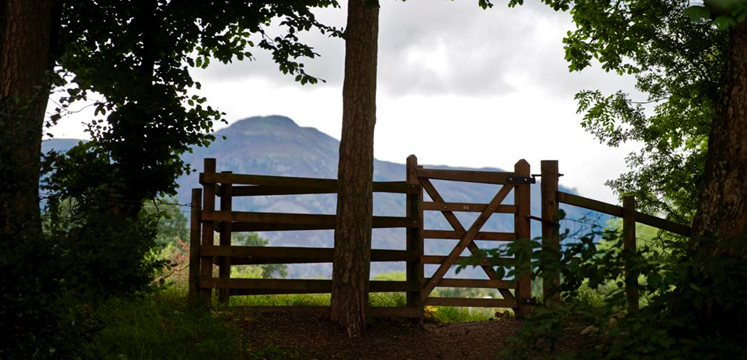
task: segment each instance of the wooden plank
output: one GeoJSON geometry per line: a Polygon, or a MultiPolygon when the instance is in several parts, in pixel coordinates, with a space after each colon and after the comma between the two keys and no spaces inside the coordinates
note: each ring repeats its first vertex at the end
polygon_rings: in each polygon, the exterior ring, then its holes
{"type": "MultiPolygon", "coordinates": [[[[428,192],[429,195],[434,202],[439,202],[444,203],[444,200],[429,180],[425,178],[421,178],[420,181],[424,190],[428,192]]],[[[466,234],[466,231],[452,211],[442,211],[442,215],[444,216],[455,231],[466,234]]],[[[491,266],[480,266],[488,276],[488,277],[495,280],[502,280],[491,266]]],[[[466,247],[474,254],[479,252],[478,246],[472,241],[470,241],[466,247]]],[[[507,290],[501,290],[501,294],[506,298],[511,298],[514,296],[507,290]]],[[[428,296],[421,294],[421,297],[428,296]]],[[[487,208],[482,211],[489,210],[487,208]]],[[[460,238],[465,235],[460,235],[460,238]]]]}
{"type": "Polygon", "coordinates": [[[420,187],[415,183],[410,184],[410,183],[398,181],[387,182],[385,181],[373,181],[373,192],[385,193],[416,194],[420,191],[420,187]]]}
{"type": "Polygon", "coordinates": [[[646,214],[638,212],[636,212],[635,217],[637,222],[641,223],[687,237],[691,237],[691,228],[688,226],[676,223],[671,221],[646,214]]]}
{"type": "Polygon", "coordinates": [[[407,253],[416,259],[407,262],[406,269],[406,281],[416,287],[415,290],[407,293],[406,298],[408,308],[418,310],[418,317],[421,323],[424,317],[424,308],[422,300],[422,288],[424,276],[424,264],[421,259],[424,253],[424,241],[422,232],[423,218],[423,191],[417,176],[417,156],[411,155],[407,158],[406,169],[406,181],[408,185],[414,186],[418,189],[417,193],[406,195],[406,216],[413,221],[420,225],[416,227],[411,227],[407,229],[406,238],[406,249],[407,253]]]}
{"type": "Polygon", "coordinates": [[[283,186],[263,185],[257,185],[255,186],[235,186],[233,190],[233,196],[259,196],[282,195],[320,194],[337,194],[337,186],[330,186],[326,188],[313,188],[315,189],[283,186]]]}
{"type": "MultiPolygon", "coordinates": [[[[224,184],[220,186],[220,210],[223,212],[228,212],[232,211],[232,184],[224,184]]],[[[219,237],[219,243],[221,247],[230,246],[232,233],[231,228],[232,223],[229,221],[223,221],[219,223],[220,232],[219,237]]],[[[219,278],[226,279],[230,278],[231,268],[231,257],[223,257],[219,259],[219,278]]],[[[228,305],[230,295],[228,289],[219,289],[218,302],[224,305],[228,305]]],[[[231,174],[231,172],[223,172],[223,174],[231,174]]]]}
{"type": "MultiPolygon", "coordinates": [[[[434,239],[461,239],[467,231],[430,230],[423,230],[423,238],[434,239]]],[[[516,233],[494,232],[478,232],[473,240],[512,241],[516,239],[516,233]]]]}
{"type": "MultiPolygon", "coordinates": [[[[482,257],[476,265],[485,266],[496,266],[501,263],[504,266],[515,266],[515,259],[511,258],[486,258],[482,257]]],[[[430,255],[425,255],[421,257],[424,264],[444,264],[448,262],[449,258],[448,256],[430,255]]],[[[457,265],[470,259],[469,257],[457,257],[455,261],[450,265],[457,265]]]]}
{"type": "Polygon", "coordinates": [[[559,214],[558,189],[559,178],[558,161],[541,161],[541,214],[542,222],[541,226],[542,230],[542,250],[546,253],[552,252],[557,255],[552,258],[553,264],[547,264],[545,273],[543,279],[543,298],[545,302],[552,301],[560,301],[560,293],[553,290],[559,288],[560,284],[560,269],[559,214]],[[554,271],[549,271],[550,268],[555,268],[554,271]]]}
{"type": "MultiPolygon", "coordinates": [[[[330,313],[331,309],[329,306],[236,306],[231,308],[233,311],[249,313],[281,312],[298,313],[316,313],[322,315],[330,313]]],[[[375,317],[393,317],[416,318],[420,318],[421,309],[412,307],[369,307],[369,315],[375,317]]]]}
{"type": "MultiPolygon", "coordinates": [[[[241,246],[216,246],[202,252],[202,257],[229,257],[233,259],[232,264],[236,265],[290,263],[324,263],[333,261],[334,249],[330,248],[296,247],[263,247],[241,246]]],[[[397,250],[373,249],[371,252],[371,261],[378,262],[401,261],[413,260],[412,256],[408,255],[407,251],[397,250]]]]}
{"type": "MultiPolygon", "coordinates": [[[[213,183],[203,183],[203,210],[201,214],[201,221],[206,212],[210,212],[215,210],[215,187],[213,183]]],[[[209,221],[207,222],[202,222],[201,247],[200,252],[208,250],[214,246],[214,222],[209,221]]],[[[200,279],[207,277],[212,277],[213,265],[213,261],[201,261],[200,279]]],[[[200,283],[200,302],[204,305],[209,305],[212,300],[212,290],[209,288],[204,288],[200,283]]],[[[216,168],[216,163],[215,159],[207,158],[204,161],[204,174],[214,173],[216,168]]]]}
{"type": "MultiPolygon", "coordinates": [[[[200,174],[199,179],[201,184],[209,183],[232,184],[259,185],[270,186],[278,188],[299,188],[312,189],[337,192],[337,179],[310,178],[304,177],[272,176],[264,175],[242,174],[230,174],[222,173],[218,174],[205,172],[200,174]]],[[[374,192],[403,193],[411,193],[416,190],[403,181],[379,181],[374,183],[374,192]]]]}
{"type": "Polygon", "coordinates": [[[618,217],[623,217],[623,209],[622,207],[583,197],[580,196],[562,192],[558,192],[558,198],[559,202],[584,208],[618,217]]]}
{"type": "Polygon", "coordinates": [[[480,171],[456,170],[424,169],[419,169],[417,172],[418,177],[422,178],[468,182],[492,184],[506,184],[506,177],[516,176],[516,174],[508,172],[480,171]]]}
{"type": "MultiPolygon", "coordinates": [[[[221,221],[273,224],[278,225],[284,224],[303,225],[314,225],[326,228],[331,226],[333,230],[336,223],[336,215],[312,214],[274,213],[255,212],[223,211],[218,212],[212,211],[203,211],[202,222],[221,221]]],[[[419,226],[406,217],[396,217],[374,216],[372,222],[374,228],[389,228],[419,226]]]]}
{"type": "MultiPolygon", "coordinates": [[[[423,209],[427,211],[448,211],[471,212],[482,212],[488,204],[460,203],[429,202],[423,202],[423,209]]],[[[515,213],[516,209],[515,205],[501,205],[496,209],[495,213],[515,213]]]]}
{"type": "MultiPolygon", "coordinates": [[[[509,289],[513,287],[513,281],[494,280],[490,279],[489,280],[477,279],[464,279],[444,278],[439,282],[438,287],[447,287],[470,288],[497,288],[509,289]]],[[[431,278],[426,278],[426,281],[430,279],[431,278]]]]}
{"type": "MultiPolygon", "coordinates": [[[[560,202],[607,214],[618,217],[623,217],[623,207],[618,206],[579,196],[562,192],[558,192],[558,198],[560,202]]],[[[636,212],[636,221],[648,225],[684,236],[689,237],[691,233],[691,227],[646,214],[638,212],[636,212]]]]}
{"type": "MultiPolygon", "coordinates": [[[[514,198],[514,203],[517,207],[517,211],[514,219],[514,230],[518,241],[524,241],[528,243],[531,239],[530,208],[530,195],[531,187],[527,184],[515,185],[514,198]]],[[[531,288],[531,249],[529,254],[522,259],[517,259],[516,268],[517,272],[515,285],[515,294],[517,301],[517,306],[514,310],[517,317],[522,317],[528,314],[531,310],[531,305],[528,305],[524,302],[532,299],[531,288]]],[[[522,159],[515,164],[514,172],[519,176],[524,177],[530,177],[531,173],[530,166],[526,160],[522,159]]]]}
{"type": "MultiPolygon", "coordinates": [[[[623,207],[624,211],[623,222],[623,251],[629,253],[630,255],[635,254],[636,250],[636,202],[634,196],[625,196],[623,199],[623,207]]],[[[638,282],[639,271],[634,270],[629,262],[626,262],[624,274],[625,282],[625,290],[628,312],[639,310],[639,301],[637,284],[638,282]]]]}
{"type": "Polygon", "coordinates": [[[200,282],[200,287],[205,288],[232,289],[256,289],[269,290],[280,289],[284,290],[289,289],[318,291],[331,292],[332,280],[311,280],[289,279],[254,279],[238,278],[226,279],[201,277],[200,282]]]}
{"type": "Polygon", "coordinates": [[[188,290],[188,297],[190,306],[195,306],[199,304],[199,288],[198,284],[200,275],[200,248],[201,226],[200,218],[201,212],[202,189],[192,189],[191,194],[190,219],[190,242],[188,290]]]}
{"type": "MultiPolygon", "coordinates": [[[[289,186],[265,185],[243,186],[235,186],[233,190],[233,196],[262,196],[285,195],[325,194],[337,194],[338,188],[336,184],[325,186],[320,186],[313,188],[289,186]]],[[[373,191],[381,193],[399,193],[406,194],[414,192],[418,190],[405,182],[373,182],[373,191]]]]}
{"type": "Polygon", "coordinates": [[[200,174],[199,178],[200,184],[209,183],[234,184],[257,185],[264,185],[284,187],[306,188],[313,189],[325,189],[337,186],[337,179],[308,178],[304,177],[272,176],[264,175],[242,174],[230,174],[210,173],[206,172],[200,174]]]}
{"type": "Polygon", "coordinates": [[[517,303],[516,299],[493,299],[471,298],[458,298],[436,297],[431,297],[425,300],[425,305],[432,306],[450,306],[473,307],[483,307],[506,308],[515,308],[517,303]]]}
{"type": "MultiPolygon", "coordinates": [[[[331,292],[332,286],[332,280],[290,279],[259,279],[237,278],[224,279],[218,278],[201,278],[200,286],[204,288],[233,289],[241,289],[265,291],[285,290],[296,291],[287,293],[327,293],[331,292]]],[[[405,281],[370,281],[370,292],[404,292],[413,290],[413,285],[409,284],[405,281]]]]}
{"type": "Polygon", "coordinates": [[[490,202],[486,208],[477,218],[459,242],[450,253],[444,262],[435,272],[428,283],[424,286],[422,297],[423,299],[429,295],[444,275],[460,256],[463,251],[469,244],[473,242],[474,237],[479,231],[493,212],[501,203],[513,188],[511,184],[505,184],[490,202]]]}

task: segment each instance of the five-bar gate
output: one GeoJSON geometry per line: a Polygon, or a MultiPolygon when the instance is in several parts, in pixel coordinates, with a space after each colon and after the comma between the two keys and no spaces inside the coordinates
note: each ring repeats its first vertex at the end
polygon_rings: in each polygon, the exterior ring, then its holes
{"type": "MultiPolygon", "coordinates": [[[[497,172],[424,169],[418,165],[415,155],[407,158],[407,180],[403,182],[374,182],[373,192],[397,193],[406,196],[406,217],[373,216],[373,228],[406,228],[406,250],[371,250],[371,261],[394,261],[406,263],[406,281],[370,281],[370,292],[407,292],[407,306],[400,308],[371,308],[371,315],[423,318],[425,305],[513,308],[517,315],[522,316],[530,310],[531,286],[529,274],[518,274],[515,279],[503,279],[491,267],[495,263],[510,264],[517,259],[480,259],[480,266],[489,279],[453,279],[444,277],[451,267],[458,263],[465,248],[474,253],[480,251],[474,240],[499,241],[527,241],[530,237],[530,166],[525,160],[518,161],[513,172],[497,172]],[[430,180],[442,180],[503,185],[488,204],[454,203],[445,201],[430,180]],[[435,297],[430,295],[436,287],[490,288],[498,290],[503,298],[497,299],[435,297]],[[512,232],[492,232],[480,231],[493,213],[514,214],[514,228],[512,232]],[[448,231],[423,229],[424,211],[440,212],[453,229],[448,231]],[[454,248],[445,256],[424,254],[425,239],[429,241],[455,240],[454,248]],[[479,212],[477,219],[471,224],[462,224],[453,212],[479,212]],[[424,264],[436,264],[439,268],[429,277],[425,277],[424,264]],[[513,204],[505,204],[504,200],[513,191],[513,204]],[[432,201],[424,201],[424,191],[432,201]]],[[[335,228],[336,215],[272,213],[232,211],[233,198],[243,196],[274,196],[308,194],[337,194],[338,180],[307,178],[233,174],[229,172],[216,173],[216,159],[206,159],[199,179],[204,189],[193,189],[192,196],[190,271],[190,300],[196,303],[210,304],[213,289],[217,289],[219,302],[227,303],[230,296],[241,295],[317,293],[330,293],[332,280],[231,278],[231,265],[268,264],[332,263],[334,249],[313,247],[263,247],[235,246],[231,244],[231,234],[235,232],[310,230],[327,230],[335,228]],[[220,199],[220,208],[216,210],[216,198],[220,199]]],[[[512,264],[528,270],[528,264],[512,264]]],[[[329,310],[322,307],[315,310],[329,310]]]]}

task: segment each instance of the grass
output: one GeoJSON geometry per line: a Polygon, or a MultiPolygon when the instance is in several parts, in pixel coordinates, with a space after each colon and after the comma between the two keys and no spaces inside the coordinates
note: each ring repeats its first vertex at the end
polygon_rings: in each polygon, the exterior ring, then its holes
{"type": "Polygon", "coordinates": [[[185,297],[177,292],[167,290],[140,298],[128,299],[112,299],[101,307],[98,312],[105,327],[94,339],[94,345],[103,358],[120,360],[131,359],[241,359],[245,353],[240,329],[230,325],[223,319],[210,312],[198,309],[189,309],[186,304],[185,297]]]}
{"type": "MultiPolygon", "coordinates": [[[[293,294],[291,295],[265,295],[235,296],[231,298],[230,305],[235,306],[330,306],[330,294],[293,294]]],[[[456,307],[428,306],[426,310],[426,321],[436,323],[466,322],[473,321],[487,321],[494,317],[497,312],[507,313],[501,316],[512,316],[513,312],[509,309],[456,307]]],[[[374,307],[406,307],[406,297],[405,293],[392,292],[394,293],[370,293],[370,305],[374,307]]]]}
{"type": "MultiPolygon", "coordinates": [[[[103,327],[93,340],[93,348],[98,358],[117,360],[140,359],[146,360],[155,359],[203,360],[207,358],[216,360],[227,359],[267,359],[304,359],[303,354],[295,350],[271,346],[264,349],[247,349],[240,330],[231,320],[231,311],[207,311],[203,309],[192,309],[187,306],[185,292],[173,289],[165,289],[138,298],[112,299],[96,309],[96,315],[103,327]]],[[[300,295],[270,295],[238,296],[231,298],[231,305],[238,306],[329,306],[330,294],[304,294],[300,295]]],[[[426,307],[426,322],[442,323],[474,321],[488,321],[498,309],[443,307],[426,307]]],[[[382,307],[399,307],[406,305],[405,293],[371,293],[371,306],[382,307]]]]}

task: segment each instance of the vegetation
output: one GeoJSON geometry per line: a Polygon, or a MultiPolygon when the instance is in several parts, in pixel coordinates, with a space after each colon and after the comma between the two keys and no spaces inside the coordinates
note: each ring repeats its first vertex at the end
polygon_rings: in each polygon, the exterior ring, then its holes
{"type": "MultiPolygon", "coordinates": [[[[744,297],[747,284],[747,268],[741,255],[729,254],[708,255],[682,241],[667,242],[663,252],[661,247],[643,246],[635,253],[622,250],[622,239],[618,232],[596,230],[582,236],[577,242],[567,243],[560,260],[563,279],[559,289],[564,298],[561,303],[550,302],[535,308],[515,337],[508,340],[513,345],[501,357],[508,359],[551,358],[564,358],[555,352],[556,346],[569,331],[580,333],[586,345],[572,358],[585,359],[663,359],[744,358],[747,354],[743,346],[746,340],[744,324],[747,316],[744,310],[747,303],[744,297]],[[644,300],[639,311],[628,310],[624,290],[624,272],[627,265],[639,270],[642,276],[637,286],[644,300]],[[597,246],[600,236],[610,246],[597,246]]],[[[547,269],[536,265],[533,275],[539,279],[547,269]]],[[[739,251],[744,251],[744,244],[733,244],[739,251]]],[[[532,247],[540,248],[539,242],[535,242],[532,247]]]]}
{"type": "MultiPolygon", "coordinates": [[[[0,359],[168,358],[302,358],[297,354],[275,348],[245,349],[240,332],[219,314],[187,308],[178,290],[184,283],[186,220],[178,208],[152,199],[175,194],[175,178],[190,170],[179,157],[193,146],[206,146],[212,139],[210,129],[224,115],[206,104],[188,70],[208,67],[211,58],[223,62],[251,58],[254,46],[270,51],[282,72],[294,75],[301,84],[317,82],[296,59],[317,56],[296,34],[313,29],[339,36],[341,32],[318,22],[310,8],[338,5],[334,0],[264,2],[223,0],[201,1],[6,1],[0,2],[0,90],[0,260],[0,359]],[[39,154],[49,88],[66,92],[50,126],[75,104],[99,94],[88,130],[93,140],[64,153],[39,154]],[[287,34],[271,40],[263,29],[279,16],[287,34]],[[38,183],[42,173],[45,195],[41,214],[38,183]]],[[[517,241],[495,252],[520,259],[532,258],[534,278],[561,270],[563,302],[549,301],[532,312],[504,358],[551,357],[568,326],[579,330],[587,343],[576,358],[630,359],[649,358],[745,358],[747,312],[747,186],[747,114],[747,3],[743,1],[708,1],[701,7],[677,0],[629,0],[607,3],[591,1],[544,0],[555,9],[571,10],[577,29],[566,37],[566,57],[572,70],[582,70],[597,59],[605,70],[636,75],[638,89],[649,96],[642,103],[621,92],[609,96],[593,90],[577,94],[586,129],[613,147],[624,141],[641,141],[645,148],[628,159],[633,171],[610,183],[620,194],[635,194],[648,211],[662,211],[675,220],[693,221],[693,239],[660,238],[635,252],[621,250],[619,233],[595,231],[567,244],[560,252],[539,251],[539,241],[517,241]],[[645,305],[637,311],[625,304],[624,286],[637,286],[645,305]],[[624,269],[634,269],[642,274],[638,282],[625,284],[624,269]]],[[[369,295],[373,144],[375,113],[378,2],[351,0],[349,4],[339,177],[338,217],[332,295],[257,296],[234,300],[234,304],[330,305],[332,317],[352,337],[364,331],[367,306],[402,306],[407,302],[403,293],[369,295]]],[[[440,322],[485,319],[489,313],[466,309],[428,308],[429,319],[440,322]]],[[[285,277],[284,266],[237,266],[234,275],[246,277],[285,277]]],[[[268,241],[251,234],[234,237],[233,243],[263,247],[268,241]]],[[[479,296],[488,294],[455,289],[439,290],[443,296],[479,296]]]]}

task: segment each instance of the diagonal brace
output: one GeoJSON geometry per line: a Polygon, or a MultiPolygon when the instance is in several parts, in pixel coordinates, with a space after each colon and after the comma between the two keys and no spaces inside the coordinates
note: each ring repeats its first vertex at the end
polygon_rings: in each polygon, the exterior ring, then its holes
{"type": "MultiPolygon", "coordinates": [[[[465,248],[473,241],[475,236],[505,198],[513,187],[513,185],[505,184],[490,202],[470,227],[470,229],[465,233],[451,252],[429,280],[422,292],[421,298],[424,302],[433,290],[441,280],[450,267],[454,264],[465,248]]],[[[430,189],[435,190],[430,183],[430,189]]],[[[424,188],[428,189],[424,182],[424,188]]]]}

